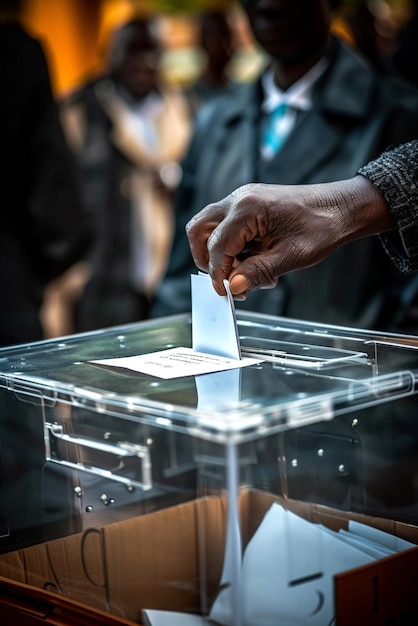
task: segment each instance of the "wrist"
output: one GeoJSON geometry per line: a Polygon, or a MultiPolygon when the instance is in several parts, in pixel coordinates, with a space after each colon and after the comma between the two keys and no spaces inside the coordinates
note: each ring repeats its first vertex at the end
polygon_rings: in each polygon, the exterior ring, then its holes
{"type": "Polygon", "coordinates": [[[342,223],[342,240],[346,242],[396,229],[396,223],[384,198],[368,179],[361,175],[356,175],[354,178],[336,183],[336,192],[340,199],[337,203],[340,212],[342,223]]]}

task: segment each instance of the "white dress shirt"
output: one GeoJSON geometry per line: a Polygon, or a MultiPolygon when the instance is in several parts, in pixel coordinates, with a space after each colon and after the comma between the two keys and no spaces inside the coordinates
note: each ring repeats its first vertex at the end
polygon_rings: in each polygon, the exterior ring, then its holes
{"type": "MultiPolygon", "coordinates": [[[[282,90],[275,84],[273,70],[271,67],[262,77],[262,85],[264,93],[264,99],[261,106],[265,119],[264,128],[267,125],[269,116],[282,104],[286,104],[286,110],[278,125],[278,129],[282,137],[282,141],[291,131],[295,125],[298,111],[306,111],[311,109],[313,104],[312,99],[312,94],[314,85],[317,80],[324,71],[328,64],[327,59],[323,58],[303,76],[293,84],[285,91],[282,90]]],[[[264,146],[262,140],[261,145],[261,154],[263,159],[271,159],[274,155],[269,147],[264,146]]]]}

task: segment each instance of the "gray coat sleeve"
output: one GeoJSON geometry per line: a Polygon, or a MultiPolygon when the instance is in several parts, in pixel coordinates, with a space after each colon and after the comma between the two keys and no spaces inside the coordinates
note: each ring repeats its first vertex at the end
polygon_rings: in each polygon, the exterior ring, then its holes
{"type": "Polygon", "coordinates": [[[418,141],[412,141],[385,152],[378,158],[360,169],[358,173],[366,177],[384,197],[398,226],[398,233],[381,234],[381,240],[387,252],[397,267],[404,273],[418,271],[418,141]]]}

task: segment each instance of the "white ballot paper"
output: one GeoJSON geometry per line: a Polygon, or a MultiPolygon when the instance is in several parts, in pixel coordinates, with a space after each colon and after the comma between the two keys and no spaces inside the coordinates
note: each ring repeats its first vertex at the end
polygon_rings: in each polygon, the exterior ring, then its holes
{"type": "Polygon", "coordinates": [[[142,612],[142,620],[145,626],[210,626],[211,623],[204,617],[199,615],[176,612],[151,609],[144,609],[142,612]]]}
{"type": "Polygon", "coordinates": [[[96,364],[127,369],[164,379],[170,379],[229,370],[259,363],[259,359],[231,359],[194,351],[192,348],[174,348],[142,355],[109,359],[95,360],[91,362],[96,364]]]}
{"type": "Polygon", "coordinates": [[[177,347],[140,355],[96,360],[89,361],[94,364],[131,370],[163,379],[171,379],[189,376],[195,376],[236,369],[259,363],[261,359],[247,358],[241,359],[239,340],[236,323],[235,310],[233,299],[227,281],[225,281],[228,296],[219,296],[215,291],[208,275],[192,275],[192,328],[193,348],[185,347],[177,347]]]}
{"type": "MultiPolygon", "coordinates": [[[[415,547],[412,543],[402,540],[358,522],[349,522],[349,531],[336,532],[322,526],[305,520],[276,503],[271,506],[244,552],[241,576],[242,626],[262,626],[276,624],[282,626],[322,626],[333,624],[335,619],[334,594],[334,575],[370,563],[387,556],[387,545],[396,548],[392,553],[415,547]],[[374,550],[369,549],[373,540],[374,550]]],[[[231,587],[224,579],[223,585],[211,609],[209,618],[222,626],[231,626],[236,622],[232,608],[231,587]]]]}

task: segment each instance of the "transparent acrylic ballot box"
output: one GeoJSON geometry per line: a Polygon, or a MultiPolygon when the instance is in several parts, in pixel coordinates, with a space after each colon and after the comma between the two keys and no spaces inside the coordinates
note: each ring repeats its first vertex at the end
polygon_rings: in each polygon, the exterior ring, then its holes
{"type": "Polygon", "coordinates": [[[203,375],[164,379],[93,361],[191,346],[191,319],[187,314],[0,350],[0,576],[45,589],[137,623],[160,624],[160,611],[172,611],[181,624],[183,614],[204,616],[211,623],[242,626],[333,623],[339,601],[335,581],[346,572],[370,572],[374,616],[389,597],[407,611],[416,594],[404,594],[403,584],[389,595],[378,591],[373,567],[390,562],[407,572],[418,541],[418,408],[417,400],[418,344],[412,337],[388,335],[240,312],[237,320],[242,355],[259,359],[251,366],[203,375]]]}

